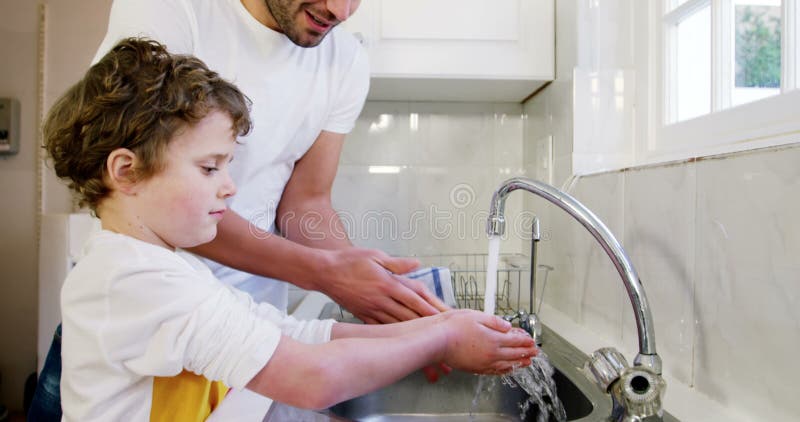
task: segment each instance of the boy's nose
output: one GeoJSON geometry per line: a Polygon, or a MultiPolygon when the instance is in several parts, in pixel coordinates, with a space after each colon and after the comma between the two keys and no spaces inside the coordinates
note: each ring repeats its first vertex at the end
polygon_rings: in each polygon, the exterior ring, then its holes
{"type": "Polygon", "coordinates": [[[326,0],[326,7],[336,18],[340,22],[344,21],[349,18],[354,9],[358,5],[359,1],[347,0],[326,0]]]}
{"type": "Polygon", "coordinates": [[[235,184],[229,173],[225,170],[224,180],[222,185],[220,189],[220,197],[227,198],[234,195],[236,193],[237,189],[235,184]]]}

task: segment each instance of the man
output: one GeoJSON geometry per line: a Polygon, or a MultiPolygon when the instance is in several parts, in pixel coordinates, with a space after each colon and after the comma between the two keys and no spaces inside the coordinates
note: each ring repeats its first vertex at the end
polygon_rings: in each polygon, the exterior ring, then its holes
{"type": "Polygon", "coordinates": [[[366,53],[351,35],[335,27],[357,10],[360,0],[114,0],[107,34],[97,54],[96,61],[118,40],[130,36],[147,36],[165,44],[172,53],[194,54],[251,97],[254,131],[242,140],[231,169],[239,190],[219,228],[219,236],[212,242],[191,250],[205,258],[218,278],[251,293],[257,301],[267,301],[284,310],[289,298],[287,284],[270,279],[287,280],[302,288],[321,291],[368,323],[387,323],[433,314],[446,307],[418,281],[396,276],[416,268],[416,260],[392,258],[380,251],[355,248],[345,236],[342,224],[331,205],[330,194],[346,132],[350,131],[363,106],[368,89],[369,73],[366,53]]]}

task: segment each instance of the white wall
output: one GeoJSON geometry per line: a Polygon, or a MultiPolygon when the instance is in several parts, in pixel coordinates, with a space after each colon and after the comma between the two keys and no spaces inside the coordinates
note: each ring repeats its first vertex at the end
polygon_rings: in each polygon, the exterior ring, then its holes
{"type": "MultiPolygon", "coordinates": [[[[800,264],[797,257],[800,253],[800,145],[787,148],[750,152],[696,161],[611,172],[579,178],[570,192],[590,208],[610,227],[632,258],[645,287],[653,311],[659,353],[673,385],[666,391],[666,405],[691,420],[727,420],[731,415],[741,420],[795,420],[800,404],[794,396],[800,369],[794,356],[800,345],[800,264]],[[678,399],[683,389],[711,399],[732,413],[698,417],[706,409],[690,409],[678,399]]],[[[531,200],[527,206],[544,210],[550,220],[543,223],[551,238],[541,246],[541,263],[553,265],[544,301],[580,326],[608,340],[610,344],[628,352],[636,350],[636,332],[628,299],[613,266],[592,237],[570,218],[541,201],[531,200]]],[[[646,17],[637,0],[621,0],[598,2],[558,2],[558,63],[572,62],[580,70],[625,69],[635,75],[638,102],[645,105],[652,81],[648,81],[646,40],[642,42],[642,22],[646,17]],[[603,40],[613,38],[634,56],[620,53],[620,46],[603,40]]],[[[573,98],[573,73],[559,65],[557,81],[525,105],[526,120],[524,146],[530,173],[541,171],[536,158],[537,139],[554,135],[556,186],[570,178],[571,131],[587,123],[574,102],[590,100],[587,93],[576,90],[573,98]]],[[[646,108],[640,107],[631,136],[647,136],[646,108]]],[[[614,100],[606,94],[599,97],[601,102],[614,100]]]]}
{"type": "Polygon", "coordinates": [[[3,375],[0,402],[15,410],[22,409],[22,397],[25,378],[36,369],[36,329],[37,325],[38,245],[37,236],[39,210],[36,202],[40,194],[44,212],[69,212],[72,208],[71,201],[65,188],[57,181],[48,167],[40,191],[37,187],[38,133],[38,58],[40,53],[38,43],[40,28],[45,32],[44,106],[48,108],[56,98],[84,72],[105,30],[110,0],[56,0],[52,1],[0,0],[0,54],[4,59],[0,71],[0,96],[18,98],[21,104],[21,131],[20,154],[0,160],[0,197],[3,205],[0,209],[0,332],[0,371],[3,375]],[[39,3],[47,5],[41,27],[39,17],[39,3]]]}
{"type": "MultiPolygon", "coordinates": [[[[44,28],[46,56],[44,66],[44,88],[43,107],[46,112],[52,105],[68,88],[79,80],[87,70],[96,51],[106,31],[111,0],[43,0],[46,5],[44,28]]],[[[52,170],[48,168],[43,174],[42,187],[42,209],[44,213],[66,213],[74,210],[71,194],[64,184],[57,178],[52,170]]]]}
{"type": "MultiPolygon", "coordinates": [[[[492,192],[505,179],[524,174],[522,151],[523,116],[521,104],[499,103],[450,103],[368,102],[354,130],[347,138],[333,192],[334,207],[339,210],[355,244],[361,246],[378,248],[395,255],[421,255],[471,253],[485,253],[489,250],[484,228],[492,192]],[[370,174],[370,166],[392,166],[398,171],[393,174],[370,174]]],[[[504,252],[521,252],[522,238],[511,231],[502,247],[504,252]]],[[[521,197],[509,201],[509,226],[520,221],[521,197]]]]}
{"type": "Polygon", "coordinates": [[[0,256],[0,346],[0,371],[2,375],[0,390],[0,402],[13,409],[21,409],[23,389],[25,378],[36,369],[35,339],[36,335],[37,259],[36,226],[37,222],[36,175],[37,73],[37,2],[13,0],[0,0],[0,54],[3,64],[0,68],[0,97],[10,97],[18,99],[21,107],[20,126],[20,147],[18,155],[0,158],[0,256]]]}

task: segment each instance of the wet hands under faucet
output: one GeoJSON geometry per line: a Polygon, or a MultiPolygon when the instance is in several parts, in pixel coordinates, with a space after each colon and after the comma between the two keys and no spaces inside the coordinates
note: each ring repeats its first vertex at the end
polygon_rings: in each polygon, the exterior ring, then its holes
{"type": "Polygon", "coordinates": [[[532,338],[526,333],[498,317],[471,310],[462,309],[445,312],[431,318],[433,325],[430,329],[439,330],[441,337],[446,344],[443,348],[441,361],[453,368],[475,373],[488,374],[501,374],[509,372],[514,368],[531,365],[531,357],[538,355],[538,350],[532,338]]]}

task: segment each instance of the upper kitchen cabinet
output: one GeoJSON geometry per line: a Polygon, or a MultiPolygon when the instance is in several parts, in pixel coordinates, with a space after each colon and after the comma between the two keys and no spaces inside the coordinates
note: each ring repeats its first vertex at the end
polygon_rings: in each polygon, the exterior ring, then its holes
{"type": "Polygon", "coordinates": [[[554,77],[554,0],[363,0],[357,12],[342,25],[361,39],[369,54],[372,76],[369,100],[449,101],[521,101],[554,77]]]}

